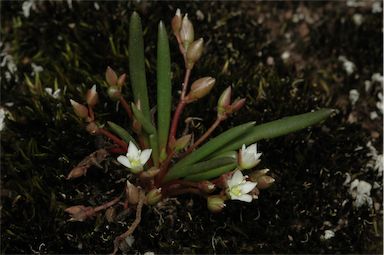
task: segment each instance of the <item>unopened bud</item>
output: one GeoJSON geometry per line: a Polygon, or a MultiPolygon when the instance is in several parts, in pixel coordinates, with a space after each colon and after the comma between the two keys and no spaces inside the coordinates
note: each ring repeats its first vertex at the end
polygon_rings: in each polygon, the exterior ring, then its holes
{"type": "Polygon", "coordinates": [[[189,134],[190,135],[185,135],[175,141],[174,144],[171,145],[171,148],[176,151],[179,151],[183,149],[188,145],[190,141],[192,136],[189,134]]]}
{"type": "Polygon", "coordinates": [[[186,54],[187,66],[188,69],[192,69],[194,65],[200,58],[203,52],[204,46],[204,42],[203,38],[201,38],[191,43],[189,46],[186,54]]]}
{"type": "Polygon", "coordinates": [[[110,86],[109,88],[108,86],[107,93],[111,100],[116,101],[120,99],[121,95],[121,91],[119,87],[115,86],[110,86]]]}
{"type": "Polygon", "coordinates": [[[126,75],[125,73],[121,75],[120,75],[117,81],[117,85],[121,88],[123,86],[124,86],[126,79],[126,75]]]}
{"type": "Polygon", "coordinates": [[[157,189],[153,189],[147,193],[146,200],[148,205],[152,205],[156,204],[162,199],[161,188],[157,189]]]}
{"type": "Polygon", "coordinates": [[[188,49],[189,45],[193,42],[194,38],[194,29],[192,24],[188,18],[188,14],[185,14],[184,18],[183,18],[180,30],[180,37],[182,43],[186,51],[188,49]]]}
{"type": "Polygon", "coordinates": [[[261,175],[258,179],[257,177],[257,188],[261,190],[264,189],[269,188],[275,181],[275,179],[270,176],[266,175],[262,176],[261,175]]]}
{"type": "Polygon", "coordinates": [[[218,195],[213,195],[215,196],[209,196],[207,199],[207,206],[209,210],[213,213],[218,213],[222,211],[225,206],[225,203],[222,197],[218,195]]]}
{"type": "Polygon", "coordinates": [[[134,185],[127,180],[126,191],[126,193],[128,200],[129,203],[134,205],[138,203],[139,199],[139,189],[134,185]]]}
{"type": "Polygon", "coordinates": [[[66,179],[69,180],[69,179],[73,179],[78,178],[82,176],[85,176],[87,172],[87,168],[83,166],[78,166],[80,167],[76,167],[71,170],[66,179]]]}
{"type": "Polygon", "coordinates": [[[86,207],[82,205],[78,205],[70,207],[66,209],[65,208],[65,212],[69,213],[71,217],[70,221],[83,221],[88,218],[94,216],[95,213],[93,208],[91,207],[86,207]]]}
{"type": "Polygon", "coordinates": [[[206,193],[210,193],[214,191],[216,187],[212,182],[208,181],[202,181],[198,183],[198,185],[199,189],[206,193]]]}
{"type": "Polygon", "coordinates": [[[88,106],[93,107],[97,104],[99,99],[98,94],[96,90],[96,85],[93,85],[92,88],[87,91],[86,97],[86,101],[88,105],[88,106]]]}
{"type": "Polygon", "coordinates": [[[173,18],[171,23],[173,32],[177,39],[180,44],[181,39],[180,38],[180,31],[182,23],[182,21],[180,9],[177,9],[175,16],[173,18]]]}
{"type": "Polygon", "coordinates": [[[260,191],[256,186],[254,189],[249,192],[249,193],[252,197],[254,199],[258,199],[259,193],[260,195],[260,191]]]}
{"type": "Polygon", "coordinates": [[[231,96],[232,92],[231,86],[228,86],[221,95],[218,101],[218,106],[217,111],[219,116],[225,115],[226,111],[226,110],[230,104],[231,100],[231,96]]]}
{"type": "Polygon", "coordinates": [[[115,221],[116,215],[116,209],[113,207],[111,207],[107,209],[105,213],[105,216],[108,222],[110,223],[115,221]]]}
{"type": "Polygon", "coordinates": [[[263,169],[261,170],[255,171],[249,174],[247,175],[249,175],[249,179],[253,182],[257,182],[257,179],[262,176],[266,175],[269,171],[269,169],[263,169]]]}
{"type": "Polygon", "coordinates": [[[233,102],[231,106],[231,112],[235,112],[241,109],[245,104],[246,99],[244,98],[240,99],[238,99],[233,102]]]}
{"type": "Polygon", "coordinates": [[[187,96],[186,99],[188,103],[195,101],[207,95],[211,90],[214,85],[216,80],[214,78],[210,77],[204,77],[199,79],[192,83],[191,90],[187,96]]]}
{"type": "Polygon", "coordinates": [[[106,72],[105,76],[106,78],[107,83],[111,86],[115,86],[117,83],[117,76],[115,72],[112,68],[108,66],[106,72]]]}
{"type": "Polygon", "coordinates": [[[70,98],[70,102],[73,108],[75,113],[79,118],[84,119],[88,117],[88,109],[84,105],[80,104],[75,101],[71,99],[70,98]]]}
{"type": "Polygon", "coordinates": [[[155,167],[151,167],[151,168],[145,171],[143,171],[140,173],[140,177],[145,179],[149,179],[155,177],[160,171],[160,169],[155,167]]]}
{"type": "Polygon", "coordinates": [[[97,134],[99,129],[98,125],[94,122],[90,122],[86,127],[86,131],[90,134],[92,135],[96,135],[97,134]]]}

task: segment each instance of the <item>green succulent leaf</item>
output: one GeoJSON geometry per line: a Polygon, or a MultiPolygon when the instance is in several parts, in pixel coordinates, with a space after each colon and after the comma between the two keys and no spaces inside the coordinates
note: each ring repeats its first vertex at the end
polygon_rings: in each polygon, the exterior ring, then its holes
{"type": "Polygon", "coordinates": [[[170,181],[175,179],[184,177],[190,175],[201,173],[205,171],[218,168],[227,165],[231,164],[235,164],[237,161],[237,154],[238,153],[234,152],[230,154],[225,154],[224,156],[220,157],[221,156],[209,160],[190,165],[184,165],[175,169],[176,168],[171,168],[169,172],[167,174],[164,179],[164,181],[170,181]]]}
{"type": "Polygon", "coordinates": [[[209,180],[220,176],[235,169],[237,166],[237,164],[235,163],[231,163],[233,164],[230,164],[219,167],[200,173],[192,175],[189,175],[184,178],[185,180],[196,181],[209,180]]]}
{"type": "Polygon", "coordinates": [[[153,134],[157,133],[155,128],[149,120],[145,118],[145,117],[141,110],[138,109],[134,103],[131,103],[132,110],[134,115],[137,120],[142,126],[144,130],[147,134],[153,134]]]}
{"type": "Polygon", "coordinates": [[[134,96],[136,102],[141,101],[141,108],[144,116],[149,122],[150,118],[150,112],[148,96],[145,69],[145,65],[144,48],[143,35],[141,21],[139,15],[134,11],[130,18],[129,33],[129,70],[132,89],[134,96]]]}
{"type": "Polygon", "coordinates": [[[171,81],[171,64],[169,44],[168,40],[168,36],[164,25],[161,20],[158,27],[157,55],[157,103],[158,113],[157,115],[158,119],[157,123],[158,129],[158,133],[159,147],[162,154],[166,153],[166,148],[170,123],[172,94],[171,81]]]}
{"type": "Polygon", "coordinates": [[[219,150],[214,153],[213,156],[222,154],[227,151],[238,150],[243,144],[247,145],[252,144],[260,140],[273,138],[297,131],[305,128],[320,122],[324,120],[329,117],[334,110],[332,109],[320,109],[320,110],[313,112],[306,113],[298,115],[286,117],[281,119],[262,124],[255,126],[248,130],[248,132],[239,137],[232,142],[228,143],[219,150]]]}
{"type": "Polygon", "coordinates": [[[154,164],[157,168],[159,164],[159,157],[158,142],[158,138],[156,133],[154,133],[149,135],[149,143],[152,150],[152,154],[151,154],[153,161],[154,164]]]}
{"type": "Polygon", "coordinates": [[[138,145],[138,144],[132,136],[131,136],[129,132],[124,129],[124,128],[113,122],[109,121],[107,122],[110,129],[111,130],[127,143],[129,143],[131,140],[137,147],[138,145]]]}

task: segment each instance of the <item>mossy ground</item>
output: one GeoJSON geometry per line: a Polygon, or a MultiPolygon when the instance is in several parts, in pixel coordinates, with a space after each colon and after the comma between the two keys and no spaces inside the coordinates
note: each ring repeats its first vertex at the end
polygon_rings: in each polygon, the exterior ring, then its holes
{"type": "MultiPolygon", "coordinates": [[[[210,96],[186,110],[186,115],[203,118],[196,130],[196,136],[213,121],[218,94],[232,83],[236,96],[247,97],[247,107],[219,128],[224,130],[236,124],[254,120],[260,123],[322,107],[337,108],[339,113],[322,124],[287,136],[258,143],[263,154],[262,167],[270,168],[277,184],[262,193],[259,199],[251,204],[230,201],[222,214],[212,215],[201,198],[187,195],[165,201],[160,206],[144,209],[142,224],[134,233],[135,241],[129,253],[152,251],[158,253],[382,253],[382,207],[375,211],[365,205],[357,209],[353,205],[348,186],[343,185],[346,173],[378,186],[371,191],[372,201],[382,205],[382,179],[370,165],[372,158],[366,145],[370,140],[382,155],[382,114],[376,106],[382,88],[380,82],[373,82],[370,90],[365,90],[365,82],[375,73],[382,73],[382,12],[372,13],[372,2],[349,6],[355,1],[341,2],[210,2],[72,2],[72,7],[66,2],[45,1],[36,3],[28,18],[22,15],[22,2],[1,1],[1,22],[2,52],[12,56],[18,70],[8,75],[7,64],[1,68],[1,106],[10,112],[1,135],[1,252],[6,253],[111,253],[114,238],[134,220],[130,216],[118,223],[108,224],[103,215],[83,223],[67,221],[68,217],[62,210],[73,204],[97,205],[122,192],[125,173],[110,159],[103,165],[104,169],[91,169],[87,177],[72,181],[65,180],[68,171],[84,157],[102,145],[106,141],[88,135],[79,125],[70,106],[69,98],[81,101],[86,90],[93,84],[98,85],[102,103],[96,107],[100,121],[111,120],[123,125],[128,122],[122,111],[117,112],[115,104],[109,101],[102,86],[106,67],[111,66],[120,73],[128,71],[127,49],[129,16],[134,9],[141,14],[145,30],[148,84],[152,101],[154,94],[157,23],[162,18],[168,28],[176,7],[188,13],[194,23],[196,36],[205,38],[206,50],[191,79],[209,75],[217,78],[217,85],[210,96]],[[32,74],[32,63],[45,69],[39,73],[40,85],[28,87],[27,76],[33,84],[37,73],[32,74]],[[354,74],[348,75],[339,59],[342,55],[355,64],[354,74]],[[58,100],[45,93],[44,88],[53,88],[55,83],[64,92],[58,100]],[[357,89],[361,96],[354,107],[348,98],[350,89],[357,89]],[[321,237],[327,229],[335,231],[335,237],[323,241],[321,237]],[[356,22],[356,14],[362,14],[362,23],[356,22]],[[370,112],[377,112],[378,118],[371,120],[370,112]]],[[[173,38],[171,40],[175,94],[183,76],[182,61],[173,38]]],[[[126,89],[127,98],[131,98],[130,90],[126,89]]]]}

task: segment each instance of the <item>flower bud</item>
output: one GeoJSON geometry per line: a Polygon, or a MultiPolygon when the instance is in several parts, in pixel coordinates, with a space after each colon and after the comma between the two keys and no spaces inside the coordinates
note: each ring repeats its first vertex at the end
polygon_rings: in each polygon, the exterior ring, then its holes
{"type": "Polygon", "coordinates": [[[120,87],[124,86],[126,79],[126,75],[125,73],[121,75],[120,75],[117,81],[117,83],[118,87],[122,88],[120,87]]]}
{"type": "Polygon", "coordinates": [[[138,187],[137,187],[131,183],[127,180],[126,191],[126,193],[128,200],[129,203],[134,205],[138,203],[139,199],[139,191],[138,187]]]}
{"type": "Polygon", "coordinates": [[[86,97],[86,101],[88,105],[89,106],[93,108],[98,102],[98,94],[96,90],[96,85],[93,85],[92,88],[87,91],[86,97]]]}
{"type": "Polygon", "coordinates": [[[108,86],[107,93],[111,100],[116,101],[120,99],[121,95],[121,91],[119,87],[115,86],[110,86],[109,88],[108,86]]]}
{"type": "Polygon", "coordinates": [[[212,182],[208,181],[202,181],[198,183],[198,185],[199,189],[206,193],[210,193],[214,191],[216,187],[212,182]]]}
{"type": "Polygon", "coordinates": [[[222,211],[225,206],[225,205],[224,201],[222,197],[218,195],[213,195],[215,196],[209,196],[207,199],[207,206],[209,210],[213,213],[218,213],[222,211]]]}
{"type": "Polygon", "coordinates": [[[241,109],[245,104],[246,99],[244,98],[240,99],[238,99],[234,101],[230,107],[231,107],[231,113],[235,112],[241,109]]]}
{"type": "Polygon", "coordinates": [[[80,167],[76,167],[71,170],[66,179],[69,180],[69,179],[73,179],[78,178],[82,176],[85,176],[87,171],[87,168],[83,166],[78,166],[80,167]]]}
{"type": "Polygon", "coordinates": [[[189,134],[190,135],[185,135],[175,141],[174,144],[171,145],[171,148],[176,151],[179,151],[183,149],[188,145],[190,141],[192,136],[189,134]]]}
{"type": "Polygon", "coordinates": [[[188,18],[188,14],[185,14],[184,18],[183,18],[180,30],[180,39],[186,51],[188,48],[190,43],[192,43],[194,39],[194,29],[192,24],[188,18]]]}
{"type": "Polygon", "coordinates": [[[155,177],[160,171],[160,169],[155,167],[151,167],[151,168],[145,171],[143,171],[140,173],[140,177],[145,179],[149,179],[155,177]]]}
{"type": "Polygon", "coordinates": [[[214,78],[210,77],[204,77],[199,79],[192,83],[191,90],[189,93],[186,97],[187,102],[189,103],[201,98],[207,95],[211,90],[214,85],[216,80],[214,78]]]}
{"type": "Polygon", "coordinates": [[[186,55],[187,67],[188,69],[192,69],[195,63],[198,61],[202,54],[204,47],[204,42],[203,38],[200,38],[189,45],[186,55]]]}
{"type": "Polygon", "coordinates": [[[264,175],[257,178],[257,188],[261,190],[264,189],[269,188],[275,181],[275,179],[270,176],[266,175],[264,175]]]}
{"type": "Polygon", "coordinates": [[[182,25],[182,21],[180,9],[177,9],[175,16],[173,18],[171,23],[173,32],[177,39],[180,44],[180,30],[182,25]]]}
{"type": "Polygon", "coordinates": [[[221,95],[218,101],[217,111],[219,116],[222,116],[226,114],[226,110],[230,104],[231,102],[231,94],[232,90],[230,85],[229,87],[227,87],[221,95]]]}
{"type": "Polygon", "coordinates": [[[251,181],[256,182],[257,182],[257,179],[262,176],[266,175],[269,171],[269,169],[264,169],[256,171],[255,171],[249,174],[249,177],[251,181]]]}
{"type": "Polygon", "coordinates": [[[79,118],[84,119],[88,117],[88,109],[84,105],[80,104],[75,101],[71,99],[70,98],[70,102],[73,108],[75,113],[79,118]]]}
{"type": "Polygon", "coordinates": [[[117,82],[117,76],[115,72],[112,68],[108,66],[106,72],[105,76],[106,78],[107,83],[111,86],[115,86],[117,82]]]}
{"type": "Polygon", "coordinates": [[[147,193],[146,200],[148,205],[152,205],[156,204],[162,199],[161,188],[157,189],[153,189],[147,193]]]}
{"type": "Polygon", "coordinates": [[[91,122],[86,126],[86,130],[89,134],[94,135],[96,135],[98,133],[98,129],[99,129],[97,124],[95,122],[91,122]]]}

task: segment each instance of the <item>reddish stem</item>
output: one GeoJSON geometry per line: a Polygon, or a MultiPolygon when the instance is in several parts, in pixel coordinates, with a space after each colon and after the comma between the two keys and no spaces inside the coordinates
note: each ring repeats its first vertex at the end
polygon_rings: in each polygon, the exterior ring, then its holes
{"type": "Polygon", "coordinates": [[[185,75],[179,102],[173,117],[170,132],[168,143],[168,145],[174,142],[178,125],[179,120],[182,112],[186,104],[185,100],[185,97],[188,85],[189,79],[191,73],[191,69],[187,69],[185,75]]]}
{"type": "Polygon", "coordinates": [[[94,212],[97,212],[108,208],[112,206],[120,201],[120,197],[116,197],[116,198],[108,202],[94,208],[94,212]]]}
{"type": "Polygon", "coordinates": [[[161,185],[161,181],[162,182],[164,177],[168,171],[168,167],[172,160],[174,153],[173,149],[168,155],[168,156],[164,162],[163,162],[161,166],[160,171],[156,176],[155,181],[155,186],[158,187],[161,185]]]}
{"type": "Polygon", "coordinates": [[[122,140],[105,129],[103,128],[99,128],[98,131],[101,134],[107,137],[126,151],[127,151],[128,147],[127,143],[126,143],[122,140]]]}
{"type": "Polygon", "coordinates": [[[132,111],[130,106],[124,98],[125,97],[121,96],[120,97],[119,99],[122,106],[124,108],[128,115],[130,119],[133,119],[133,116],[132,111]]]}

